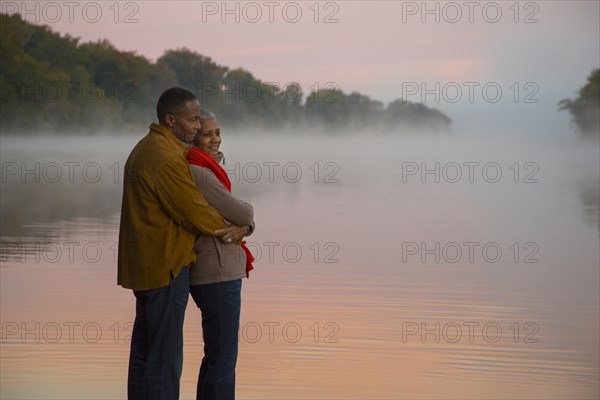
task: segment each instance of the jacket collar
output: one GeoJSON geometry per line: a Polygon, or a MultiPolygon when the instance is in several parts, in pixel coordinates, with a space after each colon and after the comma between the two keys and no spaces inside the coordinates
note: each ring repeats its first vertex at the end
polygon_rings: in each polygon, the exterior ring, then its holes
{"type": "Polygon", "coordinates": [[[190,145],[181,141],[175,137],[173,133],[165,127],[161,125],[155,123],[151,123],[150,128],[149,126],[151,132],[160,136],[164,137],[171,146],[179,153],[183,154],[187,153],[187,151],[190,145]]]}

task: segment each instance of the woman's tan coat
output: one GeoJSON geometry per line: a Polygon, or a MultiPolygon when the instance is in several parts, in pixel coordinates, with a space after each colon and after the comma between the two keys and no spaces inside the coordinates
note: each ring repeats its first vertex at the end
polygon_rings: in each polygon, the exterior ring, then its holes
{"type": "MultiPolygon", "coordinates": [[[[208,284],[239,279],[246,276],[246,255],[239,243],[224,243],[217,237],[201,234],[197,239],[194,246],[197,256],[196,264],[190,269],[190,285],[208,284]]],[[[242,226],[254,225],[253,221],[254,213],[251,205],[235,198],[220,182],[210,169],[195,165],[190,165],[197,186],[208,203],[213,207],[226,219],[235,225],[242,226]]]]}

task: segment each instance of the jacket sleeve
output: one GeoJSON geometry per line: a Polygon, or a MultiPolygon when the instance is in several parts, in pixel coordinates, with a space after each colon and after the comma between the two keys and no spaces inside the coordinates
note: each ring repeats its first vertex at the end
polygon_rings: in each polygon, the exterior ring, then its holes
{"type": "Polygon", "coordinates": [[[221,183],[212,171],[207,168],[194,165],[190,165],[191,169],[194,176],[196,185],[203,194],[207,202],[218,210],[221,215],[234,224],[240,226],[246,226],[252,224],[254,215],[253,208],[250,204],[236,199],[221,183]]]}
{"type": "Polygon", "coordinates": [[[194,184],[188,168],[187,163],[173,160],[165,164],[158,174],[155,181],[155,189],[158,197],[167,214],[178,224],[193,232],[200,232],[209,235],[214,236],[214,231],[224,228],[227,226],[215,208],[211,207],[194,184]]]}

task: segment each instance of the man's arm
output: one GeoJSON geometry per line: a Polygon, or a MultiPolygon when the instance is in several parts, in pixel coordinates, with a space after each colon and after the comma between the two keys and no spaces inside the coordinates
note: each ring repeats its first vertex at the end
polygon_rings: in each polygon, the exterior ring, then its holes
{"type": "Polygon", "coordinates": [[[161,170],[156,178],[156,185],[155,189],[160,201],[166,212],[176,223],[193,232],[200,232],[208,235],[215,236],[215,231],[227,227],[221,215],[212,207],[207,202],[202,194],[197,188],[188,173],[187,164],[183,161],[174,160],[167,163],[161,170]]]}
{"type": "Polygon", "coordinates": [[[227,190],[210,169],[201,166],[191,165],[190,167],[195,179],[195,184],[202,193],[208,204],[212,206],[226,219],[238,226],[247,226],[251,224],[254,216],[254,212],[251,205],[236,198],[227,190]]]}

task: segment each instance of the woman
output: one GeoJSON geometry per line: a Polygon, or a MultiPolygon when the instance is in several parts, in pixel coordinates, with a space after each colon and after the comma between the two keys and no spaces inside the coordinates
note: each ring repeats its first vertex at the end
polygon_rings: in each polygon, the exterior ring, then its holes
{"type": "Polygon", "coordinates": [[[219,150],[221,142],[220,129],[213,113],[201,110],[201,128],[187,154],[187,158],[195,178],[196,184],[209,204],[219,211],[223,217],[237,227],[221,239],[214,236],[199,235],[195,244],[197,261],[190,271],[190,292],[202,315],[202,324],[204,343],[204,355],[200,369],[197,387],[197,399],[235,399],[235,371],[238,349],[238,337],[241,301],[241,280],[252,268],[253,257],[243,243],[242,238],[252,233],[254,229],[252,206],[235,198],[231,193],[231,183],[225,171],[220,164],[224,164],[223,154],[219,150]]]}

